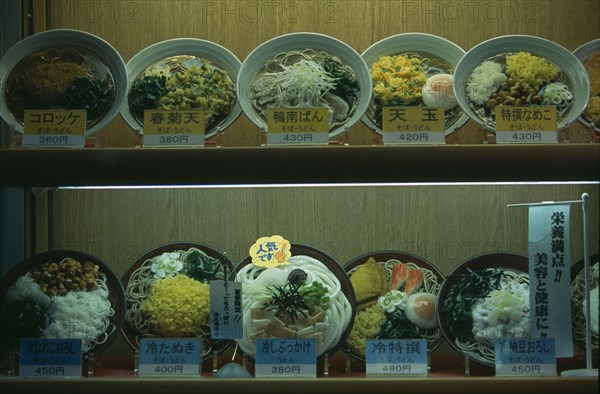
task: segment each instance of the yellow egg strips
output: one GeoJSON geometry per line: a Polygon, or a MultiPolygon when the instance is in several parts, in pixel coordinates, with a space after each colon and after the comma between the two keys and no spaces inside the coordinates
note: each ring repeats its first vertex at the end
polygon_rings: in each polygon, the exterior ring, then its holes
{"type": "Polygon", "coordinates": [[[386,56],[380,57],[378,61],[371,66],[371,76],[373,83],[373,91],[374,97],[384,105],[392,103],[395,105],[408,104],[412,103],[420,99],[423,85],[425,84],[427,78],[421,64],[421,59],[404,55],[398,55],[396,56],[386,56]]]}

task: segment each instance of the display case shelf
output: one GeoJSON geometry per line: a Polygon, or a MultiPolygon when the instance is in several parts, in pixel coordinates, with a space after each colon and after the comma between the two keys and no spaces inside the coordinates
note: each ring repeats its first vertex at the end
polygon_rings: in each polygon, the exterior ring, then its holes
{"type": "MultiPolygon", "coordinates": [[[[470,376],[465,375],[463,359],[457,354],[444,355],[433,353],[431,357],[431,372],[426,376],[365,378],[365,364],[357,361],[348,363],[357,371],[343,371],[348,364],[345,356],[339,353],[330,359],[329,377],[323,377],[323,363],[318,363],[318,378],[234,378],[224,379],[214,378],[205,365],[202,376],[192,377],[139,377],[134,375],[131,362],[120,356],[99,357],[93,377],[83,377],[79,379],[0,377],[0,386],[12,394],[37,392],[66,394],[84,392],[88,394],[123,393],[137,392],[146,394],[159,393],[234,393],[238,394],[249,390],[260,393],[306,393],[323,394],[344,393],[393,393],[402,392],[460,394],[478,393],[499,394],[505,392],[535,394],[593,393],[597,392],[598,380],[593,378],[561,377],[495,377],[493,368],[470,362],[470,376]]],[[[581,354],[571,359],[558,359],[557,370],[581,367],[581,354]]],[[[220,365],[231,360],[220,359],[220,365]]]]}
{"type": "Polygon", "coordinates": [[[241,393],[250,390],[256,393],[274,393],[285,392],[321,394],[346,393],[378,393],[382,394],[399,392],[459,394],[480,393],[522,393],[535,394],[591,393],[597,391],[597,379],[566,378],[560,377],[543,379],[538,377],[524,378],[465,377],[418,378],[382,378],[366,379],[362,376],[353,378],[271,379],[229,379],[225,381],[212,378],[136,378],[126,379],[122,378],[42,379],[30,379],[16,378],[0,380],[5,391],[13,394],[38,392],[43,393],[59,393],[63,394],[76,393],[98,394],[135,392],[148,394],[176,392],[180,394],[189,393],[241,393]]]}
{"type": "Polygon", "coordinates": [[[468,145],[422,146],[347,146],[285,147],[149,149],[8,149],[0,151],[0,165],[3,170],[0,187],[103,186],[197,185],[338,183],[480,182],[597,181],[600,177],[600,144],[502,145],[491,144],[475,146],[468,145]]]}

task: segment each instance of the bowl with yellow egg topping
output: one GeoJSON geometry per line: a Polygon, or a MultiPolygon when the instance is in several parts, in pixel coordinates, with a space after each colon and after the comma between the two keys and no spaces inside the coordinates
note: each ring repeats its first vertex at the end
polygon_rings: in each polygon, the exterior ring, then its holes
{"type": "Polygon", "coordinates": [[[202,354],[203,360],[210,358],[214,352],[221,352],[229,345],[227,340],[212,340],[210,328],[210,281],[227,278],[233,267],[231,262],[223,253],[211,246],[196,242],[177,242],[157,246],[145,252],[132,263],[121,279],[125,292],[126,306],[125,320],[122,330],[124,336],[132,348],[139,349],[141,338],[202,338],[202,354]]]}
{"type": "Polygon", "coordinates": [[[397,107],[418,106],[440,108],[444,110],[445,135],[450,134],[466,123],[468,117],[463,113],[454,97],[453,88],[455,66],[466,52],[453,42],[435,35],[423,33],[402,33],[382,39],[365,50],[361,56],[369,68],[373,86],[370,105],[362,119],[363,123],[370,129],[382,135],[384,107],[397,107]]]}

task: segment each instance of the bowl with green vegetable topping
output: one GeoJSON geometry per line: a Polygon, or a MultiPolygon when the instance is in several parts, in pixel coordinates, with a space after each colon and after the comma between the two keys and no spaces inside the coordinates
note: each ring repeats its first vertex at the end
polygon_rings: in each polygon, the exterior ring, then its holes
{"type": "Polygon", "coordinates": [[[156,337],[161,338],[201,338],[203,342],[203,359],[209,359],[215,351],[220,352],[228,346],[228,341],[211,340],[209,320],[210,306],[209,284],[211,280],[226,279],[232,269],[232,264],[225,254],[208,245],[194,242],[176,242],[158,246],[145,252],[132,263],[121,279],[124,288],[127,307],[122,332],[132,348],[138,349],[142,338],[156,337]]]}
{"type": "Polygon", "coordinates": [[[143,134],[145,110],[159,110],[181,112],[186,110],[203,111],[205,136],[209,138],[223,131],[233,123],[242,112],[235,91],[236,81],[241,64],[237,56],[226,48],[214,42],[193,38],[178,38],[159,42],[142,49],[127,62],[126,66],[129,77],[129,83],[127,91],[127,103],[121,108],[121,115],[128,125],[138,133],[143,134]]]}
{"type": "Polygon", "coordinates": [[[237,89],[243,112],[260,130],[267,132],[267,113],[269,109],[279,109],[294,108],[301,109],[326,108],[329,114],[329,137],[342,133],[354,125],[362,117],[369,103],[372,84],[366,64],[355,50],[347,44],[333,37],[313,32],[296,32],[275,37],[261,44],[250,53],[243,62],[239,73],[237,89]]]}
{"type": "Polygon", "coordinates": [[[442,333],[449,344],[460,354],[482,365],[493,366],[495,362],[494,343],[497,338],[530,338],[529,265],[528,256],[511,252],[500,253],[487,253],[475,256],[461,263],[447,275],[439,291],[436,306],[436,312],[442,333]]]}
{"type": "Polygon", "coordinates": [[[242,284],[242,297],[244,328],[243,338],[236,340],[240,350],[251,358],[256,358],[256,340],[268,338],[314,338],[316,343],[316,355],[320,360],[325,353],[333,355],[344,342],[352,326],[355,313],[355,299],[353,289],[343,268],[328,254],[309,246],[291,243],[290,247],[291,257],[287,259],[287,263],[268,268],[253,264],[251,256],[246,258],[236,266],[230,278],[242,284]]]}
{"type": "Polygon", "coordinates": [[[112,121],[119,112],[125,98],[128,78],[123,59],[115,48],[103,39],[90,33],[72,29],[54,29],[34,34],[18,42],[5,53],[0,61],[0,81],[2,89],[0,105],[0,113],[9,126],[19,133],[23,132],[25,110],[86,110],[86,135],[94,134],[112,121]]]}

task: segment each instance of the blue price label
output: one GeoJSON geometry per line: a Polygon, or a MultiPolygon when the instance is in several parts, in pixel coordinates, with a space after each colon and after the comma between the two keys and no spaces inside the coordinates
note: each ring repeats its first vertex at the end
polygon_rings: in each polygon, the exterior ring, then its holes
{"type": "Polygon", "coordinates": [[[195,375],[199,374],[201,361],[202,347],[202,341],[199,339],[183,338],[179,339],[145,338],[140,341],[139,360],[139,369],[138,373],[140,376],[171,375],[177,376],[184,375],[195,375]]]}
{"type": "Polygon", "coordinates": [[[367,376],[382,375],[427,375],[427,342],[423,339],[406,340],[398,339],[382,339],[380,340],[367,340],[366,347],[366,368],[367,376]]]}
{"type": "Polygon", "coordinates": [[[502,338],[495,341],[495,358],[496,376],[556,376],[557,372],[556,365],[555,343],[553,338],[541,338],[509,339],[502,338]]]}
{"type": "Polygon", "coordinates": [[[316,340],[313,338],[304,338],[302,339],[257,339],[256,344],[256,360],[255,373],[256,377],[316,377],[316,340]]]}
{"type": "Polygon", "coordinates": [[[20,376],[57,377],[80,377],[82,368],[82,340],[78,339],[22,338],[20,344],[20,376]]]}

